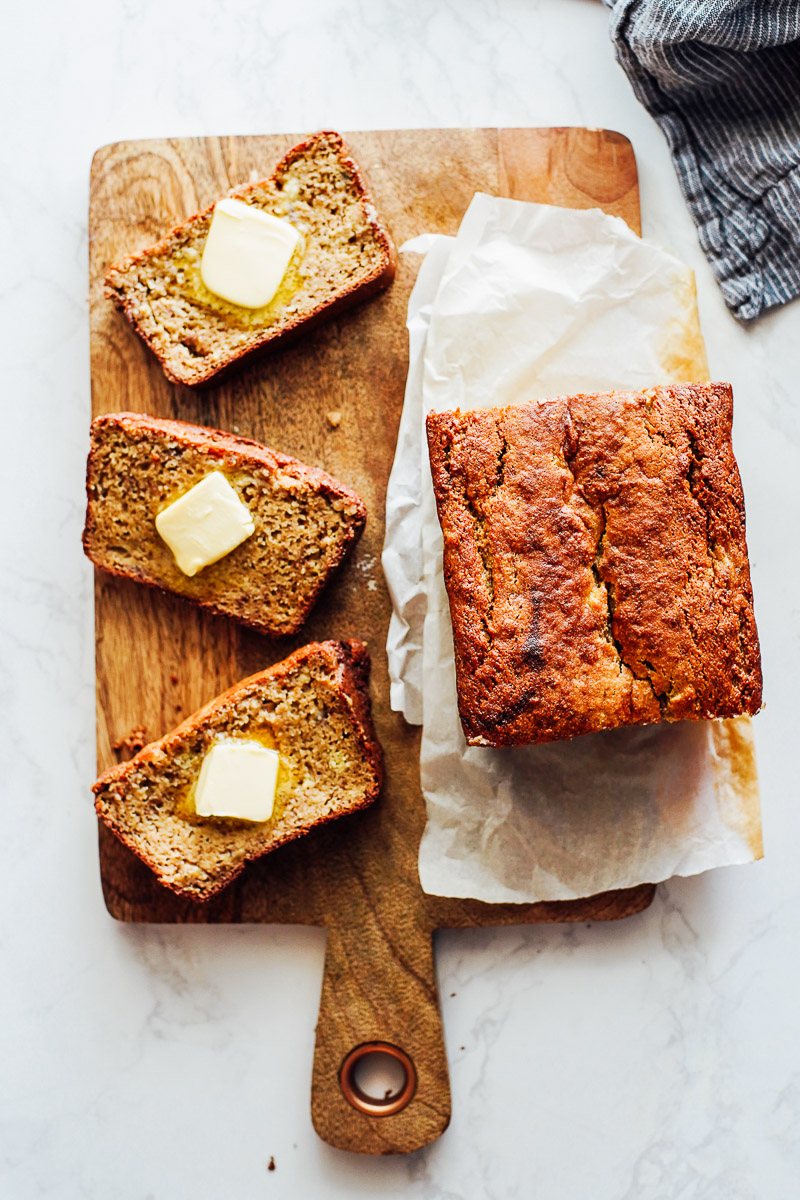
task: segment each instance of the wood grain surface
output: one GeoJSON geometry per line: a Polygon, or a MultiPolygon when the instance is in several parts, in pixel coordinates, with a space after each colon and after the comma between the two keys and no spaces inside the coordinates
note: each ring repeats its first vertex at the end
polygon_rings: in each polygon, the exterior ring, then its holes
{"type": "MultiPolygon", "coordinates": [[[[419,783],[419,732],[390,710],[385,644],[391,605],[380,567],[386,490],[403,398],[407,364],[406,307],[419,259],[401,254],[396,281],[388,291],[250,367],[228,382],[201,392],[169,384],[152,355],[102,293],[102,277],[111,261],[149,245],[180,220],[241,183],[268,175],[283,152],[304,137],[303,132],[279,136],[122,142],[99,149],[92,165],[90,211],[91,378],[93,415],[126,409],[230,429],[321,467],[354,486],[366,500],[369,516],[365,537],[296,638],[267,639],[175,599],[98,573],[96,583],[97,735],[99,771],[130,755],[132,743],[158,738],[226,687],[311,640],[352,636],[368,642],[373,662],[372,693],[376,727],[386,755],[387,781],[375,808],[320,830],[249,867],[237,882],[206,906],[179,899],[160,886],[145,866],[100,825],[99,842],[103,892],[110,913],[120,920],[146,922],[274,922],[325,925],[328,938],[312,1083],[312,1117],[319,1136],[336,1147],[373,1154],[416,1150],[444,1132],[450,1117],[450,1095],[432,951],[434,929],[519,923],[612,920],[641,911],[654,896],[650,885],[578,901],[531,905],[494,905],[424,896],[419,883],[416,858],[425,818],[419,783]],[[340,1065],[351,1048],[372,1040],[397,1044],[410,1055],[419,1077],[415,1097],[403,1111],[393,1116],[367,1117],[348,1104],[338,1083],[340,1065]],[[337,429],[325,419],[331,409],[343,413],[337,429]]],[[[580,129],[460,129],[346,134],[397,244],[422,232],[454,233],[476,190],[580,208],[601,207],[640,231],[637,174],[632,148],[621,134],[580,129]]]]}

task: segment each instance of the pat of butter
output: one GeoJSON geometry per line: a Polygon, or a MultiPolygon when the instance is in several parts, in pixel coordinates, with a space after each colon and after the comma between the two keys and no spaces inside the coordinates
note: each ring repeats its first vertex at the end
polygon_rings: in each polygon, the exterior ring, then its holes
{"type": "Polygon", "coordinates": [[[254,531],[255,525],[249,510],[224,475],[218,471],[213,471],[187,492],[162,510],[155,518],[156,529],[173,553],[178,567],[186,576],[192,576],[205,567],[219,560],[248,538],[254,531]]]}
{"type": "Polygon", "coordinates": [[[290,262],[301,239],[299,232],[288,221],[277,218],[239,200],[228,198],[216,203],[201,262],[201,278],[211,292],[232,303],[247,308],[260,308],[273,299],[287,271],[290,262]]]}
{"type": "Polygon", "coordinates": [[[198,816],[236,818],[256,822],[268,821],[272,815],[276,791],[279,756],[277,752],[254,741],[242,739],[216,742],[204,757],[195,793],[195,809],[198,816]]]}

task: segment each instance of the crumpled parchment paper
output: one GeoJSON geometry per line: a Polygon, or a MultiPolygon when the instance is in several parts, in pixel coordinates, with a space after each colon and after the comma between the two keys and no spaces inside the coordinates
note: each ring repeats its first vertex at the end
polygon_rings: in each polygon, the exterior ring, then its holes
{"type": "Polygon", "coordinates": [[[387,494],[387,533],[382,561],[395,608],[387,640],[392,706],[422,727],[421,777],[428,818],[418,857],[422,887],[434,894],[509,903],[569,899],[759,858],[762,854],[758,791],[749,720],[667,724],[608,731],[558,743],[502,750],[467,746],[458,719],[450,614],[442,573],[442,544],[430,476],[423,419],[430,410],[503,405],[530,398],[709,378],[690,269],[663,250],[636,237],[622,221],[596,210],[576,211],[477,194],[465,215],[457,237],[423,236],[402,249],[425,255],[409,304],[410,365],[396,454],[387,494]]]}

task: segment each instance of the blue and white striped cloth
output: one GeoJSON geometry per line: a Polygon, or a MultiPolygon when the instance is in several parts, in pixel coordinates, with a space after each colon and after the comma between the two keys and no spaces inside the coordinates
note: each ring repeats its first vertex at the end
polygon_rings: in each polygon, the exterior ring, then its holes
{"type": "Polygon", "coordinates": [[[619,59],[637,95],[665,132],[688,206],[698,228],[700,241],[732,312],[744,321],[800,295],[800,0],[604,0],[611,11],[611,35],[619,59]]]}

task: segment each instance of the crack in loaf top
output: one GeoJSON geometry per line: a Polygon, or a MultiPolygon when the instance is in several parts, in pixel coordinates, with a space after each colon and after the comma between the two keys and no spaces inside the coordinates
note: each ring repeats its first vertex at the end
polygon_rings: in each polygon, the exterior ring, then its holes
{"type": "Polygon", "coordinates": [[[761,670],[746,544],[743,492],[731,445],[732,393],[728,383],[656,387],[644,392],[617,392],[536,400],[503,408],[430,414],[427,428],[435,495],[444,537],[444,573],[453,623],[459,711],[468,743],[499,746],[554,740],[621,725],[754,714],[761,706],[761,670]]]}

